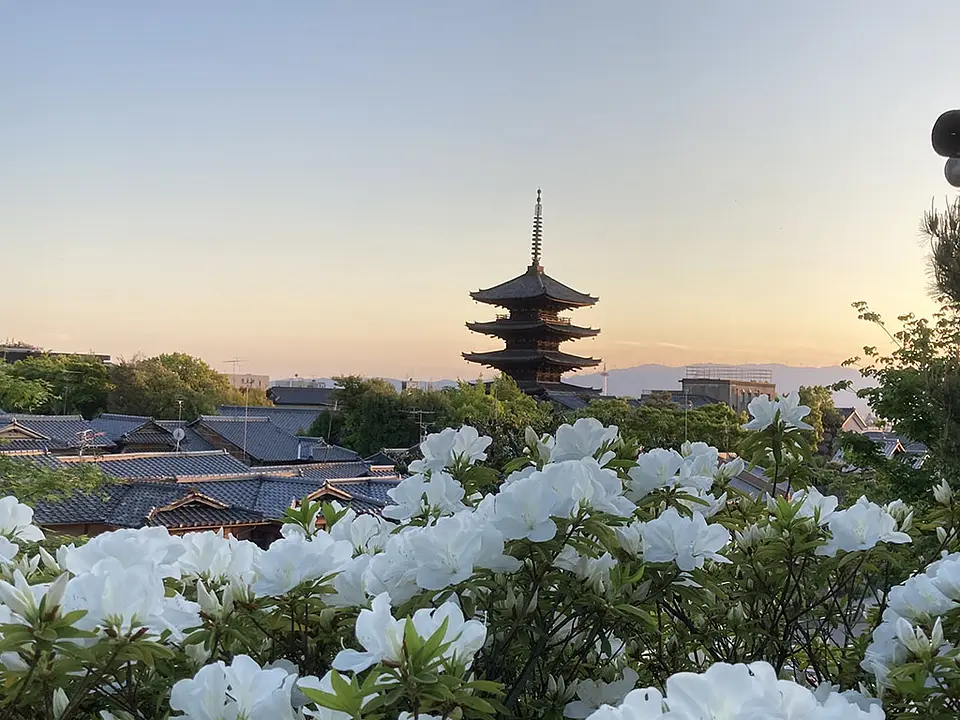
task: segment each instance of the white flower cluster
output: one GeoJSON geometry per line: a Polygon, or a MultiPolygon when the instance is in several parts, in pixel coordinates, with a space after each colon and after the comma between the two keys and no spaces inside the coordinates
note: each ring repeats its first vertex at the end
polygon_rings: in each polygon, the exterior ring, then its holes
{"type": "Polygon", "coordinates": [[[755,398],[748,404],[748,410],[752,418],[744,427],[749,430],[763,431],[778,422],[782,423],[788,428],[794,428],[802,430],[813,430],[812,426],[802,420],[811,412],[808,406],[800,405],[799,393],[788,393],[775,400],[771,400],[768,395],[762,395],[755,398]]]}
{"type": "Polygon", "coordinates": [[[853,505],[847,509],[837,510],[838,500],[835,496],[824,496],[815,487],[805,490],[798,490],[791,499],[792,504],[800,506],[796,516],[814,518],[819,525],[829,528],[831,536],[827,543],[817,548],[816,554],[833,558],[838,552],[851,552],[871,549],[880,543],[901,544],[912,542],[906,531],[912,526],[913,511],[900,500],[885,507],[872,502],[863,496],[853,505]]]}
{"type": "Polygon", "coordinates": [[[954,647],[944,639],[941,616],[960,606],[960,552],[946,556],[928,566],[924,572],[913,576],[890,591],[887,605],[880,624],[875,630],[860,667],[874,674],[879,685],[885,686],[890,671],[914,657],[933,656],[947,652],[954,647]],[[923,627],[931,628],[929,637],[923,627]]]}
{"type": "MultiPolygon", "coordinates": [[[[701,674],[679,673],[667,678],[665,695],[655,688],[630,690],[616,707],[612,704],[603,705],[587,716],[591,720],[702,720],[706,718],[723,718],[751,720],[763,720],[775,718],[802,718],[806,720],[883,720],[884,714],[877,700],[865,698],[854,692],[837,693],[828,687],[826,692],[816,692],[790,681],[778,679],[773,668],[765,662],[756,662],[748,665],[717,663],[701,674]]],[[[589,698],[621,694],[623,686],[615,682],[599,691],[590,688],[589,698]]],[[[567,705],[567,717],[580,717],[585,703],[581,694],[581,702],[567,705]]]]}

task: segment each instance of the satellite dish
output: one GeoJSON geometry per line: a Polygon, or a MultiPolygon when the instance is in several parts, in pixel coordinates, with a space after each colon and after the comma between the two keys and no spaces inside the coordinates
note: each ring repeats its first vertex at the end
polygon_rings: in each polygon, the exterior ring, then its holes
{"type": "Polygon", "coordinates": [[[172,436],[178,443],[184,439],[186,434],[183,428],[177,428],[173,430],[172,436]]]}

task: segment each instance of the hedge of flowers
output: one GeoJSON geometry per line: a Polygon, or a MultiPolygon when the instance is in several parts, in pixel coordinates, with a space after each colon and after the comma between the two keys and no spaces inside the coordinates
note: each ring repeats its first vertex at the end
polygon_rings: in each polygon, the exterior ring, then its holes
{"type": "Polygon", "coordinates": [[[528,431],[526,452],[499,473],[483,464],[490,442],[469,426],[427,437],[412,475],[389,492],[394,501],[379,518],[328,504],[305,503],[289,511],[280,538],[267,549],[213,531],[171,537],[163,527],[115,531],[49,551],[28,507],[8,496],[0,504],[0,719],[179,718],[194,720],[513,718],[804,718],[957,717],[960,713],[960,561],[953,494],[945,483],[936,488],[935,507],[921,522],[902,501],[882,506],[861,498],[845,505],[804,482],[815,475],[801,435],[807,410],[791,395],[774,402],[762,397],[752,403],[747,461],[763,466],[779,491],[756,499],[730,482],[746,467],[743,459],[722,462],[717,450],[697,442],[678,450],[640,450],[614,428],[586,418],[542,438],[528,431]]]}

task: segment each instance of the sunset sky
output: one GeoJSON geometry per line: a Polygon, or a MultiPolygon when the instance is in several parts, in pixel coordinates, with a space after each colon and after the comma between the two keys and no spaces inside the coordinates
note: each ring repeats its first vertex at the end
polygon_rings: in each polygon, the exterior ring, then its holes
{"type": "Polygon", "coordinates": [[[600,337],[564,348],[606,359],[609,365],[769,362],[832,365],[881,339],[849,306],[862,299],[886,315],[932,312],[917,226],[922,212],[952,194],[929,142],[930,127],[941,112],[959,105],[956,46],[960,4],[954,1],[660,2],[293,2],[62,2],[0,4],[0,264],[3,274],[0,335],[60,350],[93,350],[119,357],[178,350],[201,356],[219,370],[240,356],[243,370],[281,377],[350,373],[423,378],[477,377],[459,352],[497,346],[466,331],[464,321],[491,317],[497,310],[472,303],[468,292],[510,279],[527,267],[535,189],[544,193],[544,267],[554,278],[601,298],[597,307],[573,314],[577,322],[603,328],[600,337]]]}

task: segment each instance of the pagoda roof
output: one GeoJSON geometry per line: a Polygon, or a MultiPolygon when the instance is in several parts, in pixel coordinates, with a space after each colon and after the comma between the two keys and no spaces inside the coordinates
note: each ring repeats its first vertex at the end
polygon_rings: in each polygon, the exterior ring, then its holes
{"type": "Polygon", "coordinates": [[[542,298],[560,305],[571,306],[589,306],[598,302],[599,298],[581,293],[550,277],[538,266],[531,266],[525,273],[499,285],[471,293],[471,297],[476,301],[491,304],[511,303],[518,300],[533,300],[542,298]]]}
{"type": "Polygon", "coordinates": [[[577,356],[559,351],[528,349],[506,349],[497,351],[478,353],[464,353],[463,357],[468,361],[497,367],[504,366],[517,366],[537,364],[546,364],[563,367],[576,368],[600,365],[599,359],[577,356]]]}
{"type": "Polygon", "coordinates": [[[573,325],[568,322],[553,322],[541,319],[521,320],[506,318],[500,318],[494,321],[466,323],[471,331],[499,337],[506,334],[529,332],[543,329],[562,335],[581,337],[590,337],[599,334],[600,330],[592,328],[573,325]]]}

